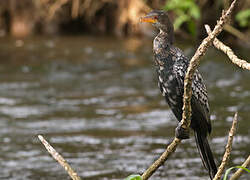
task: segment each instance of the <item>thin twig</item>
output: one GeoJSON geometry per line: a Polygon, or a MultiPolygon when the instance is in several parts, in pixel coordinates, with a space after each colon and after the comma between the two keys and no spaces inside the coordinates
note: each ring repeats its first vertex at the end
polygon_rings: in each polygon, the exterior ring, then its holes
{"type": "Polygon", "coordinates": [[[41,141],[47,150],[52,156],[56,161],[58,161],[61,166],[64,167],[65,170],[73,180],[81,180],[81,179],[77,174],[66,161],[50,144],[42,137],[44,136],[38,135],[39,140],[41,141]]]}
{"type": "MultiPolygon", "coordinates": [[[[231,180],[236,180],[242,175],[243,171],[243,169],[239,168],[232,176],[230,179],[231,180]]],[[[240,166],[247,168],[250,164],[250,155],[249,155],[245,162],[240,166]]]]}
{"type": "Polygon", "coordinates": [[[226,148],[221,164],[218,169],[218,171],[213,179],[213,180],[217,180],[221,179],[222,174],[225,168],[225,167],[229,160],[231,151],[232,151],[232,145],[234,134],[235,136],[237,121],[237,111],[234,116],[234,117],[231,129],[228,136],[228,141],[226,147],[226,148]]]}
{"type": "Polygon", "coordinates": [[[238,38],[243,41],[248,42],[249,39],[248,36],[241,32],[239,30],[228,24],[226,24],[224,28],[224,30],[230,33],[238,38]]]}
{"type": "MultiPolygon", "coordinates": [[[[213,42],[213,45],[218,49],[224,52],[229,58],[232,62],[242,68],[250,70],[250,63],[249,63],[246,61],[238,58],[234,53],[231,48],[227,46],[220,41],[216,38],[215,38],[213,42]]],[[[209,25],[205,25],[206,30],[209,35],[211,33],[211,29],[210,29],[209,25]]]]}
{"type": "Polygon", "coordinates": [[[148,179],[163,163],[164,165],[164,163],[173,152],[175,152],[176,148],[178,145],[179,143],[180,145],[181,140],[177,138],[175,138],[172,142],[167,148],[165,151],[153,164],[143,173],[142,178],[144,180],[148,179]]]}
{"type": "MultiPolygon", "coordinates": [[[[187,129],[188,129],[190,125],[191,109],[191,104],[190,104],[192,92],[191,91],[191,86],[194,72],[198,66],[199,62],[199,60],[205,53],[215,37],[222,31],[224,25],[228,19],[237,0],[234,0],[229,8],[225,14],[224,10],[220,19],[215,27],[213,31],[208,37],[204,39],[202,43],[197,50],[195,54],[192,58],[189,65],[186,75],[184,83],[184,93],[183,102],[184,100],[182,119],[181,124],[182,122],[182,128],[187,129]]],[[[158,160],[157,160],[143,173],[142,178],[143,180],[147,180],[160,166],[164,164],[164,163],[180,143],[182,139],[175,138],[158,160]]]]}
{"type": "Polygon", "coordinates": [[[191,121],[190,119],[191,117],[191,104],[192,86],[192,82],[193,76],[196,70],[198,65],[199,65],[200,59],[205,53],[213,41],[216,36],[223,30],[223,27],[230,17],[230,13],[231,14],[237,0],[234,0],[231,5],[229,9],[225,12],[223,11],[219,21],[218,20],[217,24],[214,29],[209,35],[208,37],[203,40],[201,44],[196,51],[190,62],[187,72],[185,76],[184,85],[183,107],[183,112],[182,116],[181,127],[184,129],[188,129],[189,126],[191,121]]]}

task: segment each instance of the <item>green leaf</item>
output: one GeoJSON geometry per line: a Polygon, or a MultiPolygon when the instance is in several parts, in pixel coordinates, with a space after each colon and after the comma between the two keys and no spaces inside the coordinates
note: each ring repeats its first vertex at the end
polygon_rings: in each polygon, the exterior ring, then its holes
{"type": "Polygon", "coordinates": [[[123,180],[142,180],[142,177],[139,175],[131,175],[129,176],[125,179],[123,180]]]}
{"type": "Polygon", "coordinates": [[[175,30],[179,29],[180,26],[185,22],[189,21],[190,18],[188,18],[190,17],[184,14],[183,14],[179,16],[175,19],[174,24],[174,29],[177,29],[175,30]]]}
{"type": "Polygon", "coordinates": [[[179,7],[183,9],[183,10],[187,10],[191,8],[192,8],[193,5],[196,5],[191,1],[193,0],[186,0],[184,1],[183,1],[179,3],[179,7]]]}
{"type": "Polygon", "coordinates": [[[176,15],[176,18],[174,22],[174,29],[179,29],[180,27],[183,23],[187,23],[190,34],[191,34],[194,36],[196,33],[196,28],[195,19],[199,19],[200,17],[200,10],[198,6],[196,5],[196,1],[194,0],[168,0],[165,5],[164,9],[169,10],[173,10],[176,15]]]}
{"type": "Polygon", "coordinates": [[[196,5],[194,5],[194,7],[193,5],[191,9],[190,7],[189,13],[193,18],[198,19],[200,18],[200,10],[198,6],[196,5]]]}
{"type": "Polygon", "coordinates": [[[249,25],[250,25],[250,9],[245,9],[247,10],[243,10],[237,13],[236,18],[235,16],[236,21],[238,21],[241,27],[245,27],[249,25]]]}
{"type": "Polygon", "coordinates": [[[167,2],[164,8],[164,9],[169,10],[183,9],[182,10],[188,9],[190,2],[190,0],[184,0],[186,1],[180,0],[171,0],[167,1],[167,2]]]}
{"type": "Polygon", "coordinates": [[[167,10],[179,9],[178,8],[179,0],[170,0],[169,2],[168,0],[164,8],[167,10]]]}
{"type": "Polygon", "coordinates": [[[195,36],[196,34],[196,25],[194,21],[188,21],[188,29],[192,36],[195,36]]]}
{"type": "Polygon", "coordinates": [[[236,166],[232,167],[226,170],[226,172],[224,176],[223,180],[227,180],[227,177],[231,170],[235,168],[240,168],[248,172],[250,172],[250,170],[244,167],[240,166],[236,166]]]}

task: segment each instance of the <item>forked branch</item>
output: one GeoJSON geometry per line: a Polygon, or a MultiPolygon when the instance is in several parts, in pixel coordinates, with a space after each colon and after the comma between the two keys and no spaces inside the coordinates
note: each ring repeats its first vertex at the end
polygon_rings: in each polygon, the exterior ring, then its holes
{"type": "MultiPolygon", "coordinates": [[[[233,63],[244,69],[246,69],[250,70],[250,63],[249,63],[245,60],[239,59],[234,53],[231,48],[222,43],[221,41],[216,38],[215,38],[213,42],[213,45],[218,49],[224,52],[229,58],[233,63]]],[[[206,30],[209,35],[211,33],[211,29],[210,29],[209,25],[205,25],[206,30]]]]}
{"type": "Polygon", "coordinates": [[[184,129],[188,129],[190,125],[191,119],[190,121],[191,115],[191,105],[192,86],[192,82],[193,76],[200,62],[200,58],[204,55],[208,48],[211,44],[215,38],[223,29],[223,27],[230,17],[230,13],[231,14],[237,0],[234,0],[229,8],[226,12],[226,13],[223,11],[219,21],[217,23],[215,27],[211,33],[203,40],[201,44],[196,51],[193,57],[191,58],[189,66],[185,77],[184,84],[184,88],[183,107],[183,112],[182,116],[181,127],[184,129]]]}

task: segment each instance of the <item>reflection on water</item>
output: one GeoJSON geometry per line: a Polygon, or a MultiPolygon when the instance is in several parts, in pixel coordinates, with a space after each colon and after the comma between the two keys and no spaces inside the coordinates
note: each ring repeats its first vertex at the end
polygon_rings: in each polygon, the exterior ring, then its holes
{"type": "MultiPolygon", "coordinates": [[[[176,121],[160,94],[157,85],[152,60],[151,47],[151,41],[138,39],[118,40],[109,38],[93,37],[63,37],[50,39],[33,37],[24,41],[17,41],[9,39],[1,39],[0,48],[1,65],[0,70],[0,143],[0,179],[67,179],[68,175],[64,171],[49,155],[37,139],[37,134],[43,134],[53,145],[70,163],[84,179],[121,179],[132,173],[142,173],[163,151],[166,146],[173,138],[176,121]]],[[[213,127],[211,138],[211,145],[217,160],[220,161],[224,150],[228,129],[230,128],[234,111],[239,111],[239,123],[233,149],[230,166],[242,163],[249,153],[249,126],[250,94],[249,73],[229,64],[227,58],[214,50],[210,50],[206,58],[211,60],[204,60],[200,68],[208,87],[213,127]]],[[[207,173],[202,168],[201,162],[193,138],[183,142],[166,164],[154,176],[154,180],[169,179],[183,180],[188,178],[194,180],[207,178],[207,173]]],[[[247,175],[243,175],[242,179],[247,179],[247,175]]]]}

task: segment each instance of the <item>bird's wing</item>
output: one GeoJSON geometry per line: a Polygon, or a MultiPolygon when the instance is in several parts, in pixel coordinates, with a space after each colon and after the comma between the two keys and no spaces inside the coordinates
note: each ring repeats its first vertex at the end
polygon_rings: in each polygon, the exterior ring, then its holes
{"type": "Polygon", "coordinates": [[[192,92],[194,97],[198,100],[199,100],[200,104],[205,108],[205,112],[206,110],[208,114],[210,110],[209,109],[208,99],[207,94],[207,90],[202,77],[198,71],[197,69],[196,71],[193,78],[192,87],[192,92]]]}
{"type": "Polygon", "coordinates": [[[195,121],[199,122],[199,127],[201,127],[204,131],[205,132],[211,133],[211,124],[209,112],[209,107],[207,93],[206,87],[201,76],[197,70],[194,75],[193,79],[192,88],[192,98],[191,102],[192,108],[196,109],[198,110],[197,114],[194,114],[194,118],[198,119],[195,121]],[[205,131],[206,128],[208,130],[206,131],[205,131]],[[205,123],[206,121],[206,125],[205,123]]]}
{"type": "MultiPolygon", "coordinates": [[[[192,109],[196,109],[196,112],[193,112],[192,118],[197,118],[196,122],[198,123],[199,122],[200,123],[199,127],[207,127],[208,132],[211,132],[211,124],[209,116],[209,107],[206,87],[201,76],[198,71],[197,69],[196,71],[193,78],[192,87],[192,98],[191,103],[192,109]]],[[[187,70],[189,63],[188,59],[181,53],[182,54],[178,56],[175,58],[179,58],[174,65],[173,68],[174,73],[175,73],[178,84],[178,89],[183,95],[184,91],[184,85],[185,73],[187,70]]]]}

